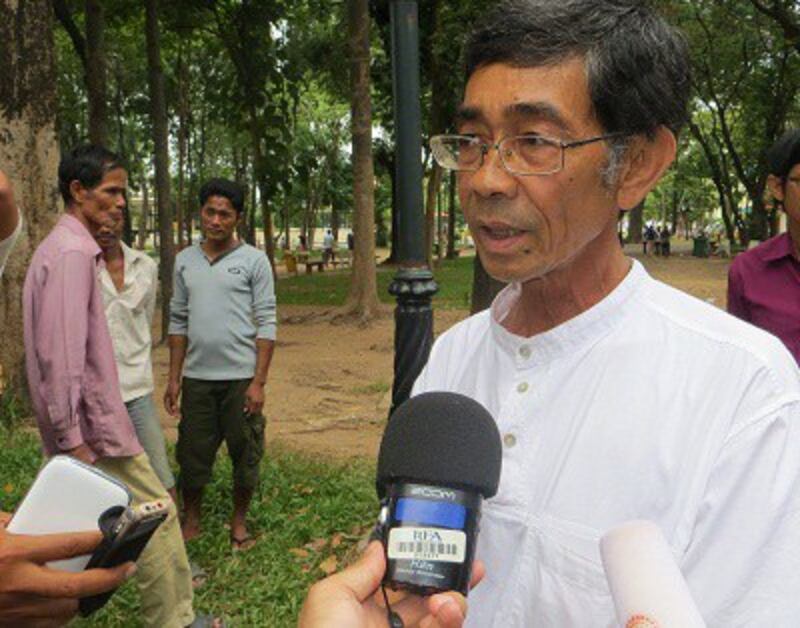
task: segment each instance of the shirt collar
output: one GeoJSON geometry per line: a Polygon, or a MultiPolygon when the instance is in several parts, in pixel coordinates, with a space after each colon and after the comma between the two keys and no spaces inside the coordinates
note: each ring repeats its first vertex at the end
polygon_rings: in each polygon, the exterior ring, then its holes
{"type": "Polygon", "coordinates": [[[102,251],[92,235],[84,225],[75,217],[69,213],[64,213],[59,220],[58,224],[64,227],[76,235],[87,241],[87,244],[91,243],[92,252],[95,257],[100,256],[102,251]]]}
{"type": "Polygon", "coordinates": [[[760,253],[762,260],[769,263],[780,260],[786,257],[794,257],[793,245],[790,234],[786,232],[766,242],[760,247],[760,253]]]}
{"type": "Polygon", "coordinates": [[[491,328],[494,338],[503,349],[514,356],[518,368],[525,368],[551,362],[559,357],[595,343],[617,326],[627,313],[627,308],[622,306],[638,293],[649,277],[643,266],[634,259],[631,268],[621,283],[601,301],[582,313],[554,328],[528,338],[512,334],[501,324],[518,298],[521,290],[520,283],[511,283],[497,295],[491,307],[491,328]]]}

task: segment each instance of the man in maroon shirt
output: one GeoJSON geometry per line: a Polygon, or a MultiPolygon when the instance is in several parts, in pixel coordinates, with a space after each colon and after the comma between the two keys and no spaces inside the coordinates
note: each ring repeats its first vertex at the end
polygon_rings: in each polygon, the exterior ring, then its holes
{"type": "Polygon", "coordinates": [[[769,175],[767,184],[776,202],[782,206],[788,218],[788,231],[768,240],[751,250],[736,257],[729,271],[728,294],[728,311],[736,316],[768,331],[781,339],[800,365],[800,130],[789,130],[771,148],[768,154],[769,175]]]}

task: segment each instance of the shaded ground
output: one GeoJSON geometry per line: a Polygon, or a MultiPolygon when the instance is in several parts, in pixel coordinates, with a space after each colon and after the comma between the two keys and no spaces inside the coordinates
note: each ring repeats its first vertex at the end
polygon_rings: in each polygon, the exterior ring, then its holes
{"type": "MultiPolygon", "coordinates": [[[[388,410],[393,368],[393,318],[389,309],[384,317],[365,328],[316,320],[312,315],[324,308],[312,306],[284,306],[280,306],[279,340],[269,378],[265,411],[268,420],[267,440],[279,439],[289,446],[312,454],[338,458],[365,457],[375,459],[388,410]]],[[[629,246],[628,253],[643,261],[649,272],[657,278],[720,307],[724,307],[728,260],[691,258],[687,255],[676,255],[667,259],[650,257],[641,259],[639,247],[629,246]]],[[[168,353],[165,347],[159,347],[153,355],[159,405],[167,375],[168,353]]],[[[440,310],[435,312],[435,332],[440,333],[468,315],[467,310],[440,310]]],[[[174,439],[176,422],[161,409],[163,423],[169,436],[174,439]]],[[[678,243],[676,249],[686,251],[686,245],[678,243]]]]}

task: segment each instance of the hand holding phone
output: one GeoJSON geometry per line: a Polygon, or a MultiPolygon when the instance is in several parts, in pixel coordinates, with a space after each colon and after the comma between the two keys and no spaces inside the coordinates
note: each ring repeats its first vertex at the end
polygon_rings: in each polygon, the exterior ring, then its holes
{"type": "MultiPolygon", "coordinates": [[[[87,569],[100,568],[111,568],[115,566],[137,560],[158,527],[167,518],[169,501],[158,500],[127,508],[117,507],[111,508],[101,516],[99,523],[104,539],[95,551],[88,563],[87,569]]],[[[82,616],[87,616],[99,609],[111,598],[114,590],[87,597],[80,600],[80,611],[82,616]]]]}
{"type": "Polygon", "coordinates": [[[36,624],[45,618],[54,625],[66,624],[78,611],[78,599],[117,588],[136,571],[133,563],[126,563],[111,569],[94,569],[78,573],[73,573],[47,568],[44,563],[66,559],[92,552],[102,539],[100,532],[85,532],[54,534],[32,536],[13,534],[0,525],[0,626],[11,625],[19,626],[36,624]]]}

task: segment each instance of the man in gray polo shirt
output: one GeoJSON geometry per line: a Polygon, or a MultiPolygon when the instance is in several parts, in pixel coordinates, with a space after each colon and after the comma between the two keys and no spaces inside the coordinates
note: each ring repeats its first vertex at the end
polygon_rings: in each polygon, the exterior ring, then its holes
{"type": "Polygon", "coordinates": [[[244,208],[244,190],[236,183],[223,179],[211,179],[200,190],[201,220],[205,238],[201,243],[186,248],[176,258],[169,330],[170,362],[169,380],[165,396],[166,410],[174,416],[178,416],[178,400],[181,396],[179,433],[176,452],[180,471],[179,485],[184,505],[183,535],[188,541],[201,533],[202,491],[210,479],[217,450],[224,439],[234,467],[233,510],[230,531],[233,550],[247,549],[254,543],[246,525],[246,515],[259,475],[259,465],[264,449],[263,392],[273,352],[276,332],[276,313],[272,270],[265,253],[237,239],[235,232],[244,208]]]}

